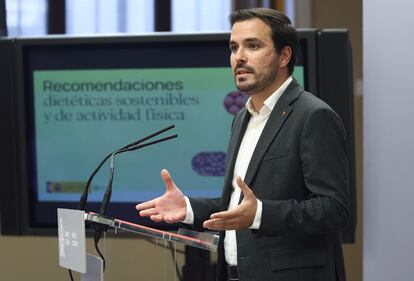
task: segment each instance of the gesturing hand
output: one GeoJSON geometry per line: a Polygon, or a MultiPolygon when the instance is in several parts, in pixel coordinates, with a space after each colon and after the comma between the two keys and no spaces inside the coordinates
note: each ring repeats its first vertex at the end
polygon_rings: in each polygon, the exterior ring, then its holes
{"type": "Polygon", "coordinates": [[[256,213],[257,205],[257,200],[252,190],[243,182],[239,176],[236,179],[237,183],[244,195],[242,202],[238,206],[231,210],[214,213],[209,217],[211,218],[203,223],[203,227],[206,228],[219,231],[226,230],[234,230],[245,229],[251,226],[253,222],[256,213]]]}
{"type": "Polygon", "coordinates": [[[164,221],[168,223],[175,223],[180,222],[184,220],[186,215],[186,205],[183,193],[180,190],[175,184],[172,179],[169,173],[165,168],[161,172],[161,177],[164,182],[166,186],[166,192],[161,196],[152,200],[136,205],[136,209],[139,211],[139,215],[145,217],[150,217],[150,219],[156,222],[164,221]]]}

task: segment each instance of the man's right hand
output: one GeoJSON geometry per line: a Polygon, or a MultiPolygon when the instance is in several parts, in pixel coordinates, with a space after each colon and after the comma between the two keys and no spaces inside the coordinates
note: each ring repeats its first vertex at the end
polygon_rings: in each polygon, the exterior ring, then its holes
{"type": "Polygon", "coordinates": [[[186,215],[186,204],[185,199],[183,194],[173,181],[169,173],[165,168],[161,172],[161,176],[166,186],[166,192],[161,196],[152,200],[136,205],[136,209],[139,211],[139,215],[145,217],[150,217],[150,219],[156,222],[164,221],[168,223],[174,223],[181,222],[185,219],[186,215]]]}

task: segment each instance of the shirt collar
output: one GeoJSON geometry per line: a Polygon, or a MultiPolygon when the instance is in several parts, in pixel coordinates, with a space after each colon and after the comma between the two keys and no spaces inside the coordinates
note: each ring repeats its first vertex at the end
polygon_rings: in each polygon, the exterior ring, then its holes
{"type": "Polygon", "coordinates": [[[292,81],[293,80],[292,76],[289,76],[283,84],[271,95],[264,101],[264,106],[257,112],[254,110],[250,96],[245,105],[246,108],[252,116],[259,115],[264,115],[271,112],[276,104],[280,97],[292,81]]]}

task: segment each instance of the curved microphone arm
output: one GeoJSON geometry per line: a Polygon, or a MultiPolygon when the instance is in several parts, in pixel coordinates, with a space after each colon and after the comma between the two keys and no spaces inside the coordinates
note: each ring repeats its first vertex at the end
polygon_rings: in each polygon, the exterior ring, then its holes
{"type": "Polygon", "coordinates": [[[100,163],[90,176],[81,195],[78,207],[79,211],[80,210],[86,211],[86,205],[88,197],[90,186],[94,177],[108,159],[113,155],[121,153],[128,151],[131,151],[147,146],[160,142],[173,138],[178,137],[175,135],[158,140],[149,142],[145,144],[140,144],[143,142],[167,131],[175,127],[175,125],[171,125],[167,127],[136,141],[129,144],[108,154],[100,163]]]}

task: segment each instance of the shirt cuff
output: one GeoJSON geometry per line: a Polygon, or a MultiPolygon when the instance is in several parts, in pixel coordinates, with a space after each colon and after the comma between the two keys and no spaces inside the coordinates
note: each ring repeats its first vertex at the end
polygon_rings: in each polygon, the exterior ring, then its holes
{"type": "Polygon", "coordinates": [[[252,229],[259,229],[261,224],[262,212],[262,203],[258,198],[257,200],[257,207],[255,216],[254,220],[252,224],[249,228],[252,229]]]}
{"type": "Polygon", "coordinates": [[[181,223],[188,224],[194,224],[194,213],[192,208],[188,197],[186,195],[185,197],[186,207],[187,213],[186,211],[186,216],[183,222],[181,223]]]}

